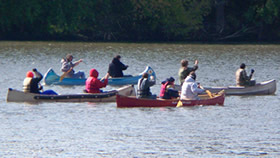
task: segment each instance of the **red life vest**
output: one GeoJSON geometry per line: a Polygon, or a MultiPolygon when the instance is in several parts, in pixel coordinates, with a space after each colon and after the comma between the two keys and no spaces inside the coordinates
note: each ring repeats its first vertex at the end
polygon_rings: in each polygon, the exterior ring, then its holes
{"type": "Polygon", "coordinates": [[[166,87],[168,86],[169,82],[167,81],[166,83],[162,84],[160,92],[160,97],[163,97],[164,96],[166,91],[166,87]]]}

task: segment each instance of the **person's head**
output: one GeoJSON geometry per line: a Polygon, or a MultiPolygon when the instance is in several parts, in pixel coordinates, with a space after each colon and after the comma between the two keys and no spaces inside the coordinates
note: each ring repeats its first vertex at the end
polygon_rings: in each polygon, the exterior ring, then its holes
{"type": "Polygon", "coordinates": [[[192,79],[196,80],[196,75],[194,71],[193,71],[192,72],[191,71],[189,75],[192,79]]]}
{"type": "Polygon", "coordinates": [[[246,66],[243,62],[240,66],[241,69],[245,69],[246,66]]]}
{"type": "Polygon", "coordinates": [[[183,67],[187,67],[188,65],[188,61],[184,59],[182,60],[181,61],[181,66],[183,67]]]}
{"type": "Polygon", "coordinates": [[[148,78],[148,73],[143,73],[142,78],[148,78]]]}
{"type": "Polygon", "coordinates": [[[116,55],[115,58],[119,60],[121,59],[121,56],[120,55],[116,55]]]}
{"type": "Polygon", "coordinates": [[[168,78],[168,80],[170,83],[174,83],[175,79],[173,77],[169,77],[171,78],[168,78]]]}
{"type": "Polygon", "coordinates": [[[33,78],[34,75],[32,71],[28,71],[26,74],[26,77],[33,78]]]}
{"type": "Polygon", "coordinates": [[[71,62],[73,60],[73,56],[70,54],[69,53],[66,57],[66,60],[71,62]]]}
{"type": "Polygon", "coordinates": [[[167,77],[168,85],[174,85],[175,79],[172,77],[168,78],[167,77]]]}
{"type": "Polygon", "coordinates": [[[97,78],[99,74],[97,70],[95,69],[91,69],[90,72],[89,76],[92,77],[93,77],[97,78]]]}

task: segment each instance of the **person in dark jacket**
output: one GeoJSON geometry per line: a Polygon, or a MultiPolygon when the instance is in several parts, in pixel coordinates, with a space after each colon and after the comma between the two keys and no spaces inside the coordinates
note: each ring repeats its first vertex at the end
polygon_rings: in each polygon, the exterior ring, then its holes
{"type": "Polygon", "coordinates": [[[150,80],[148,77],[150,76],[146,73],[143,73],[142,77],[138,80],[137,93],[137,98],[143,98],[156,99],[157,96],[152,94],[150,91],[150,87],[154,85],[157,82],[155,81],[153,76],[150,77],[150,80]]]}
{"type": "Polygon", "coordinates": [[[40,80],[41,81],[43,77],[41,73],[36,70],[38,69],[34,68],[32,71],[28,71],[26,74],[26,77],[23,82],[23,91],[29,93],[46,94],[50,94],[57,95],[57,93],[52,90],[48,90],[41,92],[39,92],[43,90],[43,88],[40,84],[40,80]],[[35,78],[34,76],[35,73],[35,78]]]}
{"type": "Polygon", "coordinates": [[[104,81],[100,81],[98,78],[99,73],[98,72],[96,69],[91,69],[90,72],[88,79],[86,81],[86,92],[89,93],[99,93],[103,92],[99,89],[105,87],[106,87],[108,83],[108,79],[109,75],[108,72],[104,78],[104,81]]]}
{"type": "Polygon", "coordinates": [[[195,60],[195,63],[193,67],[188,67],[188,60],[183,59],[182,61],[181,59],[181,68],[179,69],[179,73],[178,71],[180,85],[183,85],[185,78],[191,73],[189,72],[196,71],[198,68],[198,60],[195,60]]]}
{"type": "Polygon", "coordinates": [[[109,65],[108,74],[109,72],[110,77],[124,77],[123,72],[124,69],[125,71],[128,67],[128,65],[125,65],[120,61],[121,57],[120,55],[116,55],[118,56],[114,57],[112,61],[109,65]]]}

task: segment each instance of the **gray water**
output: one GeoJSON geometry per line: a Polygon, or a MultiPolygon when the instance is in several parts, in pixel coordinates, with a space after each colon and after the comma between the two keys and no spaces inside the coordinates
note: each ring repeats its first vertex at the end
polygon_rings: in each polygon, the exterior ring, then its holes
{"type": "MultiPolygon", "coordinates": [[[[55,42],[0,42],[0,103],[0,157],[280,157],[280,128],[279,81],[280,45],[211,45],[189,44],[138,44],[116,43],[87,43],[55,42]],[[224,106],[201,106],[182,108],[142,108],[122,109],[116,108],[116,103],[43,103],[37,104],[15,103],[6,103],[6,96],[8,88],[21,89],[26,72],[35,68],[43,74],[51,67],[59,74],[61,58],[70,53],[74,55],[74,60],[82,59],[86,61],[77,66],[75,70],[84,70],[88,76],[90,68],[95,68],[99,71],[100,77],[104,76],[111,60],[117,53],[122,56],[122,62],[129,65],[124,74],[139,74],[148,65],[154,69],[157,75],[157,85],[151,88],[153,93],[159,94],[160,82],[166,78],[172,76],[178,81],[177,73],[180,66],[180,59],[188,59],[192,65],[195,59],[199,59],[199,68],[197,72],[197,80],[204,86],[223,86],[235,84],[234,73],[242,62],[247,63],[247,71],[254,67],[255,71],[254,77],[258,82],[273,79],[277,79],[277,91],[275,95],[261,96],[227,96],[224,106]]],[[[61,94],[82,92],[84,86],[63,87],[59,86],[44,86],[44,89],[52,89],[61,94]]],[[[112,89],[117,88],[109,86],[105,89],[112,89]]]]}

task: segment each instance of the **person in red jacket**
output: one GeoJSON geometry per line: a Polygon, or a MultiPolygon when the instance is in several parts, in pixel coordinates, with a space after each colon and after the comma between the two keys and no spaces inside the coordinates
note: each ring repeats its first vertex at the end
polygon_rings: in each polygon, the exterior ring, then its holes
{"type": "Polygon", "coordinates": [[[85,91],[88,93],[99,93],[103,92],[99,89],[105,87],[106,87],[108,83],[108,79],[109,75],[107,72],[106,76],[105,76],[103,81],[98,79],[98,75],[99,75],[98,71],[95,69],[91,69],[90,72],[89,76],[86,81],[86,86],[85,84],[86,88],[85,91]]]}

